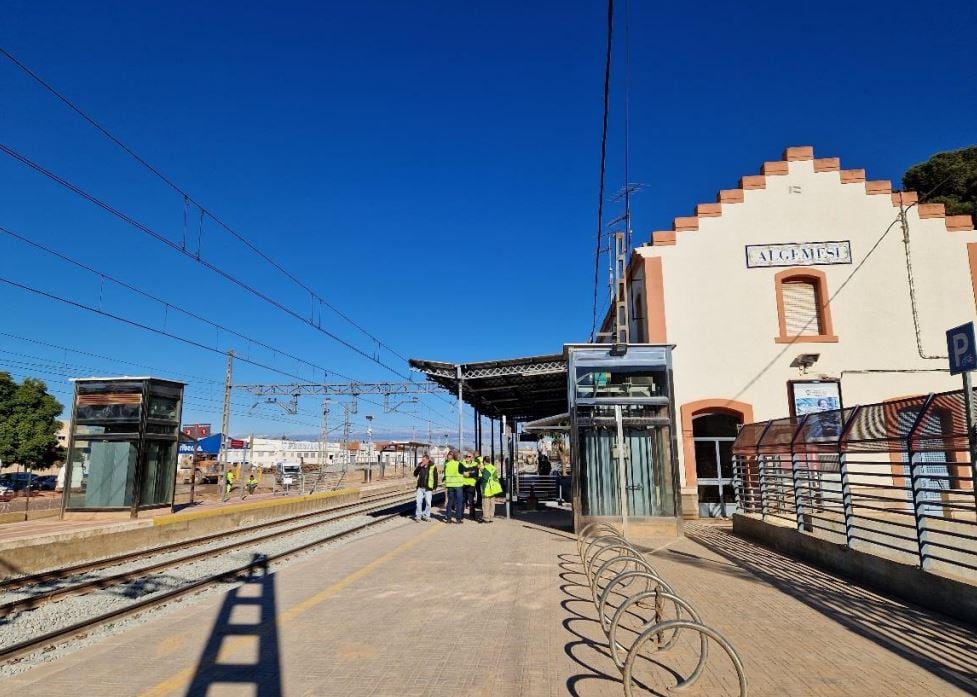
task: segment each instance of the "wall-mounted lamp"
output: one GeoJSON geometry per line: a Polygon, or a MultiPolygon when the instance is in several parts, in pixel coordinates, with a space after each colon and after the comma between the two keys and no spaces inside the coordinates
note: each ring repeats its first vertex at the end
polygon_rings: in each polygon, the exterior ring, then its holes
{"type": "Polygon", "coordinates": [[[790,364],[790,367],[798,368],[803,374],[816,363],[820,359],[820,354],[814,353],[803,353],[796,356],[790,364]]]}

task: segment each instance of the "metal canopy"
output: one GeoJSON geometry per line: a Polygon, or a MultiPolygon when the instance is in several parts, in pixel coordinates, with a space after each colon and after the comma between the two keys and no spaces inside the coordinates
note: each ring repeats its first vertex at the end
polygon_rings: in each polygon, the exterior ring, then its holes
{"type": "Polygon", "coordinates": [[[482,414],[489,417],[505,417],[517,421],[533,420],[567,411],[567,363],[562,354],[556,354],[485,362],[461,364],[413,359],[408,362],[412,368],[426,374],[429,380],[456,394],[461,379],[463,400],[482,414]]]}

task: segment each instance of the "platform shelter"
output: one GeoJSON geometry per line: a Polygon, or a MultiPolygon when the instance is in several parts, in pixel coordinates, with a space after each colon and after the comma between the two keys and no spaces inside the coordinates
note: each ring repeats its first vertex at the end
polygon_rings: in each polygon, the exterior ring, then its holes
{"type": "Polygon", "coordinates": [[[184,384],[150,377],[75,378],[62,514],[63,518],[102,518],[135,517],[172,511],[176,476],[184,384]]]}
{"type": "MultiPolygon", "coordinates": [[[[671,345],[567,344],[563,353],[476,363],[459,364],[413,359],[410,365],[470,405],[476,412],[474,442],[482,452],[495,460],[495,426],[498,421],[498,444],[507,484],[507,513],[512,509],[517,483],[513,466],[521,433],[566,433],[571,447],[571,490],[573,526],[578,529],[593,519],[614,521],[638,534],[677,534],[680,530],[681,512],[676,453],[676,436],[671,377],[671,345]],[[482,417],[488,417],[491,425],[490,448],[486,451],[481,431],[482,417]]],[[[462,442],[463,423],[459,421],[459,448],[462,442]]]]}

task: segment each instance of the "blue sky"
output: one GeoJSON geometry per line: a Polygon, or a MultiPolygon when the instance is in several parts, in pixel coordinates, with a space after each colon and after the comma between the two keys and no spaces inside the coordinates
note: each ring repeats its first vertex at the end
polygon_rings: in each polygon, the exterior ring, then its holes
{"type": "MultiPolygon", "coordinates": [[[[7,0],[0,43],[211,210],[402,355],[456,362],[558,351],[563,342],[585,340],[590,328],[606,5],[602,2],[77,3],[7,0]]],[[[803,3],[657,3],[633,1],[631,11],[631,180],[647,185],[633,202],[636,243],[751,172],[789,145],[812,144],[818,156],[840,156],[845,167],[865,167],[870,178],[898,180],[907,167],[938,151],[977,143],[976,3],[803,3]]],[[[398,376],[268,305],[9,158],[0,154],[0,225],[315,364],[364,381],[399,380],[398,376]]],[[[152,373],[190,381],[185,420],[219,422],[223,357],[1,285],[0,369],[44,377],[55,390],[67,390],[67,375],[152,373]]],[[[0,59],[0,140],[176,242],[196,246],[195,211],[184,233],[184,201],[5,60],[0,59]]],[[[0,276],[158,327],[221,350],[232,347],[255,359],[319,381],[322,375],[125,292],[0,233],[0,276]]],[[[309,296],[210,223],[202,231],[202,256],[304,314],[312,310],[309,296]]],[[[309,400],[295,418],[237,395],[232,432],[314,433],[320,406],[309,400]]],[[[607,186],[611,193],[623,185],[624,24],[617,23],[607,186]]],[[[442,435],[454,422],[451,404],[426,397],[413,416],[362,404],[360,414],[375,413],[377,430],[426,433],[429,418],[442,435]]],[[[371,354],[371,340],[327,309],[321,325],[371,354]]],[[[270,371],[240,364],[235,382],[289,381],[270,371]]],[[[384,351],[381,359],[405,373],[404,361],[384,351]]]]}

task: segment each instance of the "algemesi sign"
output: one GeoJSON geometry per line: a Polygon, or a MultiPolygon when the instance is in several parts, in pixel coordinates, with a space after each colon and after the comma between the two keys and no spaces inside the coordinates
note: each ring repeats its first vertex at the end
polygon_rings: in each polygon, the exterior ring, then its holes
{"type": "Polygon", "coordinates": [[[746,246],[746,260],[748,268],[765,267],[852,264],[850,241],[826,241],[820,242],[788,243],[746,246]]]}

